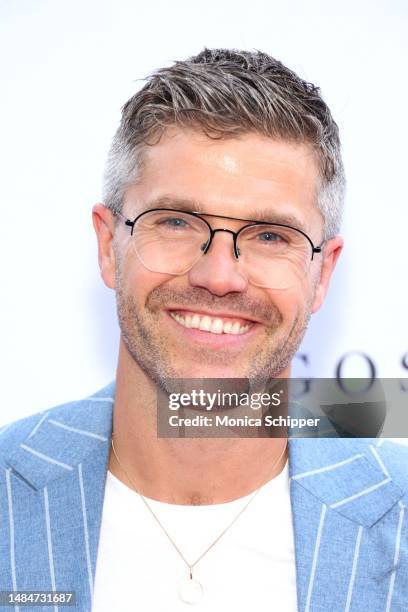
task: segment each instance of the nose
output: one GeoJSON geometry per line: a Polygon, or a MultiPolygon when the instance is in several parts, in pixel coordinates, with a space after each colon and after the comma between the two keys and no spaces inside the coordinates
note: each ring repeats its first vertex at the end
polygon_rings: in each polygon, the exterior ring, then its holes
{"type": "Polygon", "coordinates": [[[203,254],[193,267],[189,272],[189,281],[192,286],[204,288],[218,296],[222,296],[232,292],[244,292],[248,286],[248,280],[243,269],[243,263],[235,258],[233,243],[233,239],[229,232],[219,231],[214,234],[210,247],[207,252],[203,254]]]}

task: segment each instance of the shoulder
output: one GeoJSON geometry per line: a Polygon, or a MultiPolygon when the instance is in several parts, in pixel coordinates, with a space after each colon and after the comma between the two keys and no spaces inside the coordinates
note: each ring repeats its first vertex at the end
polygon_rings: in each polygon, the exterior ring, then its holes
{"type": "Polygon", "coordinates": [[[9,456],[17,446],[33,436],[45,420],[58,425],[62,423],[66,426],[81,427],[85,429],[89,427],[94,430],[98,426],[98,422],[105,422],[108,415],[112,410],[114,400],[115,384],[111,383],[88,397],[68,402],[55,406],[3,425],[0,429],[0,463],[4,464],[4,459],[9,456]]]}

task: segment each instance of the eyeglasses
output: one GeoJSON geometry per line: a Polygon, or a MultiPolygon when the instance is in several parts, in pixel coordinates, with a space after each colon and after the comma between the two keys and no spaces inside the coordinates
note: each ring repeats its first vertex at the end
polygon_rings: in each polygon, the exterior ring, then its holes
{"type": "Polygon", "coordinates": [[[301,230],[285,224],[253,221],[243,226],[236,232],[224,227],[213,229],[204,216],[243,222],[251,220],[166,208],[155,208],[141,213],[132,222],[121,213],[116,212],[131,229],[132,245],[139,260],[149,271],[177,275],[182,275],[188,272],[203,255],[207,254],[216,233],[221,232],[231,233],[233,240],[233,254],[251,284],[261,287],[277,289],[286,289],[292,287],[307,274],[315,253],[321,253],[323,244],[315,246],[309,236],[301,230]]]}

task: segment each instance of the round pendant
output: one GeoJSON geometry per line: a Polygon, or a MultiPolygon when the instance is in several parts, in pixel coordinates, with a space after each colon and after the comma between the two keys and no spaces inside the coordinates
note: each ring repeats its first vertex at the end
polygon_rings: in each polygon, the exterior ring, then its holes
{"type": "Polygon", "coordinates": [[[199,602],[203,596],[203,588],[201,584],[197,580],[188,578],[180,586],[178,591],[180,598],[184,603],[191,604],[195,604],[199,602]]]}

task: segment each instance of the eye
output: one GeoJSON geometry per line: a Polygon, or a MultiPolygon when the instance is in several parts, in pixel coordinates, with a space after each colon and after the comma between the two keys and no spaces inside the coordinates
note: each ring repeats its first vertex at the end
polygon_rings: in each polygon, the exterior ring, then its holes
{"type": "Polygon", "coordinates": [[[157,220],[157,224],[165,229],[186,229],[189,227],[189,223],[185,219],[178,217],[168,217],[157,220]]]}
{"type": "Polygon", "coordinates": [[[262,232],[257,235],[257,239],[263,242],[272,243],[280,242],[285,241],[285,239],[277,233],[269,231],[265,231],[267,232],[262,232]]]}

